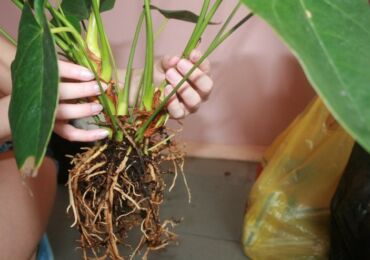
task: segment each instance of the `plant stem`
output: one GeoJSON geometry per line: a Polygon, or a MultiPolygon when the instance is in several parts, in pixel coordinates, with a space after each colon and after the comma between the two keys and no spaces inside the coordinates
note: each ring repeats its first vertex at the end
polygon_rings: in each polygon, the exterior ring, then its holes
{"type": "Polygon", "coordinates": [[[22,1],[18,0],[12,0],[13,3],[20,9],[24,8],[23,7],[23,5],[22,1]]]}
{"type": "Polygon", "coordinates": [[[118,97],[118,102],[117,115],[127,115],[128,111],[129,103],[129,97],[130,89],[132,74],[133,63],[137,45],[140,33],[144,19],[145,15],[143,11],[139,18],[135,32],[134,38],[132,43],[130,52],[128,62],[126,69],[126,72],[124,86],[122,90],[119,90],[118,97]]]}
{"type": "Polygon", "coordinates": [[[148,111],[152,111],[153,98],[154,94],[153,81],[153,77],[154,55],[154,45],[153,26],[152,21],[150,4],[150,0],[145,0],[145,4],[144,8],[145,10],[146,32],[146,53],[143,84],[144,89],[142,103],[144,109],[148,111]]]}
{"type": "Polygon", "coordinates": [[[164,18],[161,23],[159,27],[155,33],[154,34],[154,42],[156,42],[156,41],[159,37],[161,34],[165,29],[168,23],[168,19],[166,18],[164,18]]]}
{"type": "Polygon", "coordinates": [[[0,35],[1,35],[7,39],[12,45],[17,46],[17,41],[7,32],[2,28],[0,26],[0,35]]]}
{"type": "Polygon", "coordinates": [[[204,19],[203,23],[202,23],[200,28],[194,38],[195,39],[191,39],[192,43],[192,45],[188,53],[184,53],[188,55],[183,57],[189,57],[191,51],[196,48],[198,44],[201,40],[201,38],[204,32],[208,25],[211,21],[222,2],[224,0],[216,0],[216,1],[211,8],[209,12],[204,19]]]}
{"type": "Polygon", "coordinates": [[[210,2],[210,0],[204,0],[203,4],[199,17],[198,21],[187,44],[183,53],[183,57],[188,57],[196,45],[198,41],[199,40],[197,36],[206,16],[210,2]]]}
{"type": "Polygon", "coordinates": [[[91,13],[88,22],[88,29],[86,35],[86,44],[89,52],[93,55],[93,59],[94,61],[93,63],[96,69],[98,69],[98,65],[101,61],[101,53],[98,41],[98,31],[95,17],[93,13],[91,13]]]}
{"type": "Polygon", "coordinates": [[[142,71],[140,78],[138,90],[136,94],[135,101],[133,106],[134,108],[139,107],[140,102],[143,95],[143,89],[144,89],[143,85],[144,75],[142,71]]]}
{"type": "Polygon", "coordinates": [[[100,14],[100,1],[98,0],[92,0],[92,6],[93,12],[95,17],[99,35],[101,47],[101,65],[100,78],[106,82],[110,82],[112,75],[112,66],[111,59],[109,51],[109,44],[107,40],[107,37],[105,33],[102,21],[100,14]]]}
{"type": "Polygon", "coordinates": [[[228,26],[232,19],[235,15],[238,10],[242,4],[243,3],[239,1],[237,5],[234,8],[226,20],[221,28],[217,34],[215,38],[215,40],[217,40],[221,37],[228,26]]]}
{"type": "MultiPolygon", "coordinates": [[[[70,59],[76,63],[82,64],[85,65],[87,64],[82,57],[77,53],[80,51],[79,49],[74,43],[69,34],[62,32],[55,35],[55,40],[58,46],[68,55],[70,59]]],[[[65,17],[65,16],[59,2],[58,0],[58,6],[56,11],[50,4],[47,4],[46,8],[47,8],[55,21],[56,25],[55,25],[50,22],[49,23],[49,27],[52,29],[56,28],[63,27],[63,25],[58,15],[57,14],[57,10],[59,10],[61,16],[65,17]]]]}

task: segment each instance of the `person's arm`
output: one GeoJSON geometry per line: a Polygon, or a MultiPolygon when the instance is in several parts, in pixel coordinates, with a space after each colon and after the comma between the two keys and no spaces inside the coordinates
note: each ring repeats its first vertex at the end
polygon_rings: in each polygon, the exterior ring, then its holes
{"type": "Polygon", "coordinates": [[[0,98],[0,144],[9,139],[10,139],[10,129],[8,117],[8,109],[10,100],[10,96],[6,96],[2,98],[0,98]]]}
{"type": "Polygon", "coordinates": [[[0,97],[3,96],[9,95],[11,92],[11,71],[10,69],[11,63],[14,59],[16,51],[16,48],[6,39],[2,36],[0,34],[0,97]]]}

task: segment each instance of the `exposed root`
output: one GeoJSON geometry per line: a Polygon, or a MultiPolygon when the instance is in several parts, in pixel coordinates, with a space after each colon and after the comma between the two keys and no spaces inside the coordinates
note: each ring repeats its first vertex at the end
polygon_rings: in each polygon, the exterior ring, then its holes
{"type": "Polygon", "coordinates": [[[74,167],[70,172],[68,185],[70,197],[70,204],[68,209],[72,209],[74,220],[72,226],[77,226],[81,234],[80,240],[84,258],[105,259],[132,259],[139,254],[141,250],[145,250],[142,258],[146,259],[150,252],[162,249],[175,240],[176,236],[171,230],[178,222],[167,220],[160,222],[160,207],[164,199],[165,184],[162,175],[169,172],[161,170],[161,164],[166,161],[173,162],[175,177],[170,189],[174,186],[179,170],[183,176],[190,198],[191,196],[183,170],[184,154],[172,140],[174,135],[168,135],[164,129],[151,129],[151,135],[140,145],[134,142],[136,131],[132,126],[125,126],[122,122],[120,126],[126,135],[122,143],[111,142],[101,143],[75,156],[72,160],[74,167]],[[135,247],[127,244],[128,233],[132,230],[136,230],[141,233],[141,239],[135,247]]]}

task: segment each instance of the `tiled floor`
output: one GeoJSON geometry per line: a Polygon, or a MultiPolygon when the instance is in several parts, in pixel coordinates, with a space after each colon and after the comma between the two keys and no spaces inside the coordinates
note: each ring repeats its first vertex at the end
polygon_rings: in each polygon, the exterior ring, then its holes
{"type": "MultiPolygon", "coordinates": [[[[255,164],[235,161],[212,160],[189,158],[185,168],[193,196],[192,203],[188,205],[186,192],[182,181],[179,177],[176,189],[167,194],[167,201],[163,207],[163,217],[183,217],[184,221],[175,229],[180,238],[178,246],[172,246],[163,251],[151,255],[149,259],[154,260],[233,260],[246,259],[242,251],[240,241],[243,215],[246,198],[255,177],[255,164]]],[[[57,202],[53,214],[48,232],[54,252],[56,260],[68,259],[69,260],[80,259],[80,252],[74,249],[76,246],[77,232],[69,228],[72,221],[66,217],[65,210],[68,200],[67,189],[61,186],[58,189],[57,202]]]]}

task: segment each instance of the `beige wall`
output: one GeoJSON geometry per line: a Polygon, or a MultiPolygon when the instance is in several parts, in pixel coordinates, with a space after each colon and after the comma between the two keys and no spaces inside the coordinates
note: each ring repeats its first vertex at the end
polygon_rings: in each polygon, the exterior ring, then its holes
{"type": "MultiPolygon", "coordinates": [[[[241,159],[258,157],[261,149],[270,143],[304,107],[313,95],[313,91],[306,80],[302,71],[293,56],[264,22],[257,18],[253,19],[219,48],[210,58],[213,65],[212,75],[215,81],[215,88],[210,100],[195,114],[184,121],[183,139],[188,141],[191,154],[241,159]]],[[[119,66],[123,68],[128,54],[128,50],[141,5],[141,1],[129,1],[117,0],[116,9],[104,15],[104,20],[119,66]]],[[[156,43],[156,56],[167,54],[180,54],[192,29],[192,25],[171,20],[156,43]]],[[[6,1],[0,1],[0,24],[14,33],[17,26],[19,12],[6,1]]],[[[174,0],[158,1],[153,2],[164,9],[189,9],[195,11],[201,7],[201,0],[190,0],[184,1],[174,0]]],[[[225,1],[224,7],[214,20],[223,21],[236,1],[225,1]]],[[[217,30],[218,26],[213,26],[207,33],[202,45],[206,45],[217,30]]],[[[163,19],[156,13],[153,20],[158,27],[163,19]]],[[[142,60],[144,56],[144,49],[141,42],[138,58],[142,60]]],[[[241,13],[247,12],[243,6],[241,13]]]]}

